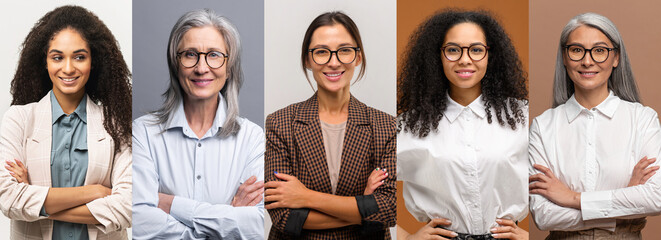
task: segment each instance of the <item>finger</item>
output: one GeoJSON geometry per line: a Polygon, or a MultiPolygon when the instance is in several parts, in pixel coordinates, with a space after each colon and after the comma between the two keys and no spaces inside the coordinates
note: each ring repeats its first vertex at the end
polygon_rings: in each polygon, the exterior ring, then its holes
{"type": "Polygon", "coordinates": [[[550,181],[550,178],[544,174],[542,173],[539,173],[529,176],[529,183],[537,181],[546,182],[550,181]]]}
{"type": "Polygon", "coordinates": [[[263,192],[263,190],[261,189],[256,190],[258,191],[254,191],[246,196],[247,202],[251,202],[252,201],[258,196],[262,196],[263,192]]]}
{"type": "Polygon", "coordinates": [[[260,203],[263,198],[263,196],[262,195],[258,195],[258,197],[252,200],[249,204],[249,206],[255,206],[260,203]]]}
{"type": "Polygon", "coordinates": [[[267,195],[275,195],[280,193],[281,192],[277,189],[270,188],[272,189],[265,189],[264,194],[267,195]]]}
{"type": "Polygon", "coordinates": [[[15,178],[18,182],[23,182],[21,177],[16,174],[12,172],[9,172],[11,176],[15,178]]]}
{"type": "Polygon", "coordinates": [[[504,226],[509,226],[517,228],[515,227],[517,227],[516,223],[512,220],[506,219],[496,219],[496,221],[499,225],[504,226]]]}
{"type": "Polygon", "coordinates": [[[647,168],[646,168],[641,172],[643,172],[643,176],[644,175],[648,174],[654,171],[657,171],[659,168],[659,166],[652,166],[647,168]]]}
{"type": "Polygon", "coordinates": [[[258,179],[254,176],[252,176],[248,178],[242,185],[244,184],[249,185],[250,185],[256,182],[257,180],[258,179]]]}
{"type": "Polygon", "coordinates": [[[244,189],[245,192],[250,193],[256,191],[257,189],[261,189],[265,186],[264,185],[263,181],[258,181],[260,182],[255,182],[251,184],[246,186],[244,189]]]}
{"type": "Polygon", "coordinates": [[[26,168],[23,163],[19,160],[18,159],[14,159],[14,160],[17,164],[18,166],[22,168],[26,168]]]}
{"type": "Polygon", "coordinates": [[[265,189],[266,188],[277,188],[281,186],[282,184],[282,182],[274,181],[270,181],[264,184],[265,189]]]}
{"type": "Polygon", "coordinates": [[[493,235],[491,236],[497,239],[517,239],[514,237],[516,237],[514,233],[508,232],[506,233],[491,234],[493,235]]]}
{"type": "Polygon", "coordinates": [[[537,181],[530,184],[529,185],[529,190],[538,189],[547,189],[548,186],[547,183],[537,181]]]}
{"type": "Polygon", "coordinates": [[[542,165],[536,164],[534,164],[534,168],[540,171],[546,175],[551,178],[553,178],[555,177],[550,169],[542,165]]]}
{"type": "Polygon", "coordinates": [[[544,189],[531,189],[530,191],[529,189],[529,194],[536,194],[541,195],[545,197],[546,197],[547,193],[548,192],[544,189]]]}
{"type": "Polygon", "coordinates": [[[514,228],[510,226],[507,226],[503,227],[495,227],[491,229],[490,228],[491,233],[498,233],[513,232],[514,230],[514,228]]]}
{"type": "Polygon", "coordinates": [[[648,180],[657,173],[656,172],[655,170],[654,172],[652,172],[648,174],[647,174],[644,176],[643,177],[640,181],[640,184],[643,184],[647,182],[647,180],[648,180]]]}
{"type": "Polygon", "coordinates": [[[388,175],[386,172],[384,175],[378,176],[375,180],[375,182],[380,182],[386,179],[388,175]]]}
{"type": "Polygon", "coordinates": [[[295,177],[287,174],[281,173],[279,173],[275,172],[275,176],[280,179],[282,180],[289,181],[295,179],[295,177]]]}
{"type": "Polygon", "coordinates": [[[277,202],[274,202],[267,204],[265,206],[264,205],[265,209],[274,209],[279,208],[283,205],[281,203],[277,202]]]}
{"type": "Polygon", "coordinates": [[[267,202],[277,202],[281,200],[282,198],[282,196],[280,195],[272,195],[264,197],[264,201],[267,202]]]}
{"type": "Polygon", "coordinates": [[[458,234],[452,231],[446,229],[440,228],[432,228],[430,232],[431,234],[444,236],[446,237],[450,237],[450,238],[458,236],[458,234]]]}
{"type": "Polygon", "coordinates": [[[10,161],[6,161],[7,164],[12,167],[16,167],[16,164],[15,163],[10,161]]]}
{"type": "Polygon", "coordinates": [[[448,226],[452,224],[453,223],[449,220],[444,218],[434,218],[426,225],[429,225],[430,227],[443,226],[448,226]]]}

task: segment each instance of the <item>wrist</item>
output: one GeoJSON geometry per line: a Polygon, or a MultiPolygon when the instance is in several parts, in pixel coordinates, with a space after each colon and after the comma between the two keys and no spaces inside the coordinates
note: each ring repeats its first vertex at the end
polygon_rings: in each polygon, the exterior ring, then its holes
{"type": "Polygon", "coordinates": [[[572,207],[579,210],[581,209],[581,193],[579,192],[573,192],[573,205],[572,207]]]}
{"type": "Polygon", "coordinates": [[[314,191],[307,189],[306,189],[304,194],[303,195],[303,204],[304,204],[303,208],[306,208],[317,209],[317,203],[322,202],[320,199],[319,192],[314,191]]]}

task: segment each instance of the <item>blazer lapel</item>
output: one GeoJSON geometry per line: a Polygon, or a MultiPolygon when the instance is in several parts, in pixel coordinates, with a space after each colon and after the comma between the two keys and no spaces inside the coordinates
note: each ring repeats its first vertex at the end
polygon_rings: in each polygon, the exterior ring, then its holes
{"type": "Polygon", "coordinates": [[[103,112],[102,107],[98,105],[87,96],[87,103],[86,107],[87,111],[87,127],[88,163],[88,167],[85,180],[85,185],[94,184],[102,184],[106,186],[110,186],[109,177],[107,176],[109,167],[113,165],[110,162],[113,155],[113,151],[110,142],[107,138],[105,129],[103,125],[103,112]]]}
{"type": "Polygon", "coordinates": [[[371,131],[367,106],[351,96],[349,104],[349,113],[345,135],[343,143],[342,159],[339,177],[336,192],[337,195],[353,196],[357,194],[362,195],[363,186],[359,183],[363,182],[370,175],[365,176],[361,171],[368,168],[364,166],[369,164],[369,159],[370,145],[372,141],[371,131]],[[362,188],[359,193],[354,192],[356,188],[362,188]]]}
{"type": "MultiPolygon", "coordinates": [[[[315,94],[309,99],[302,103],[295,116],[293,129],[294,131],[295,141],[298,145],[299,149],[300,159],[307,169],[310,174],[310,179],[299,179],[313,190],[328,193],[332,192],[330,181],[329,173],[319,120],[317,95],[315,94]]],[[[298,176],[304,176],[300,172],[298,176]]]]}
{"type": "Polygon", "coordinates": [[[30,172],[29,178],[31,184],[35,185],[51,187],[51,170],[50,166],[52,133],[52,113],[51,108],[50,95],[48,94],[38,102],[35,108],[34,130],[32,136],[27,139],[26,146],[25,161],[30,172]]]}

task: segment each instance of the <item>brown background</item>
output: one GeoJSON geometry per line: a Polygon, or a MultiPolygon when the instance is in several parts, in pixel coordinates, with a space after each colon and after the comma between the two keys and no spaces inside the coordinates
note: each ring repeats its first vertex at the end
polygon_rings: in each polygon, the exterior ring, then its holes
{"type": "MultiPolygon", "coordinates": [[[[529,6],[527,0],[506,1],[500,0],[458,1],[442,1],[436,0],[414,1],[407,1],[399,0],[397,4],[397,51],[400,58],[397,65],[401,67],[401,57],[406,48],[410,35],[417,27],[421,23],[434,13],[442,9],[450,7],[469,10],[480,9],[491,11],[495,15],[507,32],[512,40],[523,64],[526,71],[528,66],[528,40],[529,36],[528,15],[529,6]]],[[[397,223],[410,233],[414,233],[426,223],[417,222],[406,209],[402,196],[402,184],[398,181],[397,223]]],[[[519,223],[520,227],[528,230],[528,221],[525,220],[519,223]]]]}
{"type": "MultiPolygon", "coordinates": [[[[631,63],[644,105],[652,107],[657,112],[661,111],[661,94],[658,94],[661,89],[661,82],[659,78],[661,66],[661,23],[660,13],[661,1],[635,1],[593,0],[585,1],[557,0],[553,1],[531,1],[530,6],[530,70],[529,74],[530,86],[530,115],[531,119],[552,106],[552,87],[557,47],[562,28],[574,16],[584,12],[594,12],[605,16],[615,23],[623,38],[631,63]]],[[[661,234],[661,217],[648,217],[648,222],[643,231],[643,239],[658,239],[661,234]]],[[[531,221],[531,239],[543,239],[547,232],[539,231],[531,221]]]]}

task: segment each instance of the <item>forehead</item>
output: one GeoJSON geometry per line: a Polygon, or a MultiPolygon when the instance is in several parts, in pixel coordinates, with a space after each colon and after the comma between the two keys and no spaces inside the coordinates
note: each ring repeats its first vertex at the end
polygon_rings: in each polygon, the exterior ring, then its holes
{"type": "Polygon", "coordinates": [[[206,26],[202,27],[195,27],[188,30],[183,36],[178,48],[181,49],[187,49],[192,48],[200,51],[210,49],[216,49],[225,50],[226,46],[223,36],[215,27],[211,26],[206,26]]]}
{"type": "Polygon", "coordinates": [[[57,49],[63,51],[68,50],[89,49],[87,41],[83,39],[82,35],[75,30],[70,28],[65,28],[54,34],[49,42],[49,46],[48,50],[57,49]]]}
{"type": "Polygon", "coordinates": [[[581,44],[587,47],[598,44],[612,46],[612,43],[608,37],[602,32],[596,28],[584,25],[581,25],[571,32],[568,37],[567,44],[581,44]]]}
{"type": "Polygon", "coordinates": [[[461,44],[470,44],[478,42],[486,44],[486,38],[484,32],[480,26],[474,23],[470,22],[458,23],[460,24],[455,25],[448,30],[445,37],[444,42],[445,43],[451,42],[461,44]]]}
{"type": "Polygon", "coordinates": [[[343,25],[339,24],[334,24],[332,25],[322,26],[318,28],[313,32],[310,43],[311,46],[320,45],[332,46],[336,45],[347,44],[355,44],[355,41],[347,29],[343,25]]]}

